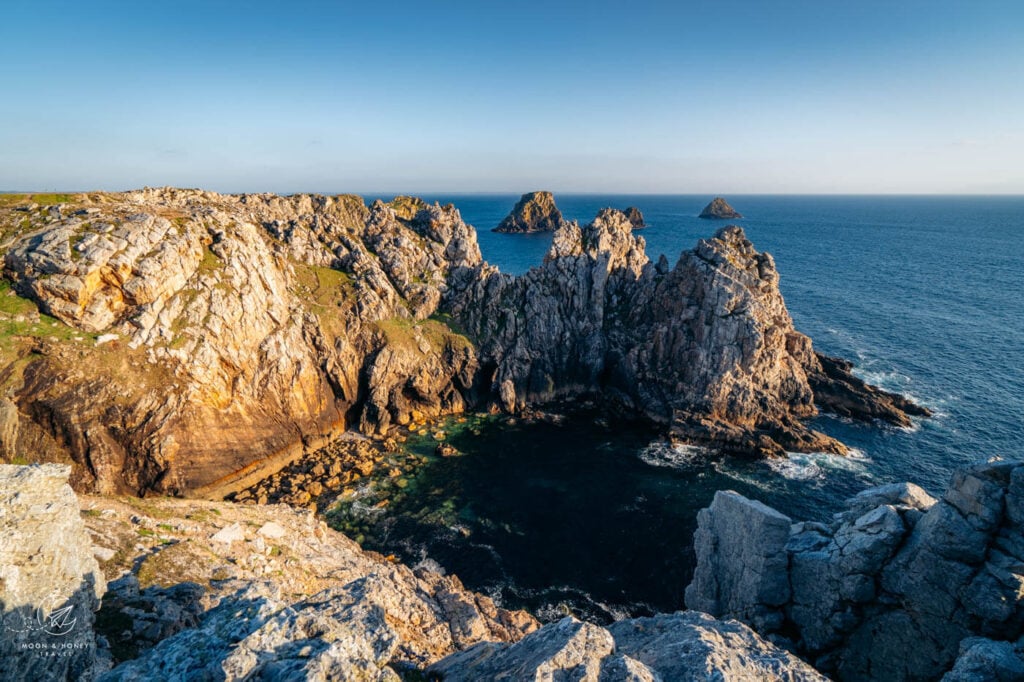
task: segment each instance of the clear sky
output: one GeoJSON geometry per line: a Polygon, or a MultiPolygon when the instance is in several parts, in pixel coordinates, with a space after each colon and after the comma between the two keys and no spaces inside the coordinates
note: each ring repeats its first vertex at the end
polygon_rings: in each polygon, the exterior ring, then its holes
{"type": "Polygon", "coordinates": [[[198,186],[222,191],[413,192],[519,192],[542,188],[565,192],[758,193],[1024,193],[1024,1],[865,0],[653,2],[512,2],[351,2],[93,1],[3,0],[0,16],[0,189],[124,189],[146,185],[198,186]]]}

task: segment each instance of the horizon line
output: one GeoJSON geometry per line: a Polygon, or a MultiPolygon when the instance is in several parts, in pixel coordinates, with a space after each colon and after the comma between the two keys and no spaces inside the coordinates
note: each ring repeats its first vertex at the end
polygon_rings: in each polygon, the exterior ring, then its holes
{"type": "Polygon", "coordinates": [[[100,193],[113,194],[152,189],[166,189],[209,191],[224,195],[271,194],[282,196],[312,195],[327,196],[355,195],[381,197],[389,195],[394,197],[403,196],[417,197],[435,195],[466,196],[492,196],[499,195],[518,196],[539,191],[545,191],[564,196],[697,196],[722,197],[733,196],[756,197],[988,197],[1015,197],[1024,198],[1024,192],[789,192],[669,192],[647,191],[569,191],[534,189],[526,191],[518,190],[480,190],[474,191],[440,190],[399,191],[387,190],[330,192],[301,190],[295,191],[224,191],[200,187],[188,187],[172,185],[146,186],[115,190],[103,189],[22,189],[18,190],[0,189],[0,194],[89,194],[100,193]]]}

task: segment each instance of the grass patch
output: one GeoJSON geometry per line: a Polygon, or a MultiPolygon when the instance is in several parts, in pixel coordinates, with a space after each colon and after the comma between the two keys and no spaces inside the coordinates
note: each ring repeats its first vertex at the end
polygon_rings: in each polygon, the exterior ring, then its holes
{"type": "Polygon", "coordinates": [[[68,203],[74,200],[75,195],[63,193],[16,193],[14,194],[0,194],[0,207],[8,207],[31,203],[36,203],[42,205],[51,205],[55,204],[68,203]]]}
{"type": "Polygon", "coordinates": [[[306,304],[309,310],[319,317],[321,327],[336,336],[343,332],[340,319],[342,310],[355,305],[356,301],[356,292],[351,275],[336,269],[293,262],[293,267],[296,277],[296,281],[293,287],[293,293],[306,304]]]}
{"type": "Polygon", "coordinates": [[[417,197],[405,196],[397,196],[388,204],[396,213],[398,217],[404,220],[411,220],[421,210],[428,207],[426,202],[417,197]]]}
{"type": "Polygon", "coordinates": [[[213,252],[208,245],[204,250],[203,257],[199,265],[198,270],[198,274],[208,274],[223,266],[223,261],[213,252]]]}
{"type": "Polygon", "coordinates": [[[392,318],[377,322],[376,326],[384,335],[388,343],[401,347],[419,349],[418,337],[425,339],[433,350],[439,351],[448,348],[460,349],[474,346],[472,341],[464,335],[455,331],[446,324],[436,319],[428,319],[419,321],[406,318],[392,318]]]}
{"type": "Polygon", "coordinates": [[[87,334],[67,325],[55,318],[40,311],[35,302],[18,295],[8,280],[0,280],[0,361],[7,365],[17,360],[25,346],[38,338],[69,342],[77,338],[84,340],[95,340],[95,335],[87,334]]]}

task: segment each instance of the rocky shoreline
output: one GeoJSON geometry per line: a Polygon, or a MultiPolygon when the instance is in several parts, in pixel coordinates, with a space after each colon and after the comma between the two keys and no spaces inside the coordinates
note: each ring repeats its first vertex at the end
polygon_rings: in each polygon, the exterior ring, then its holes
{"type": "Polygon", "coordinates": [[[305,511],[284,505],[250,505],[165,498],[75,496],[68,485],[69,466],[0,466],[0,679],[125,680],[173,679],[384,680],[571,679],[596,682],[627,680],[826,680],[941,680],[948,682],[1024,679],[1024,513],[1024,463],[995,461],[957,472],[940,500],[910,483],[873,488],[857,495],[831,524],[797,523],[757,502],[724,490],[698,518],[696,574],[686,593],[687,611],[621,620],[602,627],[568,617],[545,624],[464,589],[458,579],[364,550],[305,511]]]}
{"type": "Polygon", "coordinates": [[[681,255],[676,265],[649,261],[628,217],[618,210],[604,209],[590,225],[559,224],[544,263],[518,278],[484,263],[473,230],[452,206],[430,206],[410,196],[366,206],[359,197],[232,195],[165,188],[121,193],[75,195],[49,206],[33,205],[30,198],[5,197],[0,216],[5,255],[0,321],[8,331],[0,351],[2,448],[4,460],[70,462],[74,488],[90,492],[221,496],[250,487],[351,431],[375,438],[390,438],[414,423],[473,410],[521,413],[554,401],[588,397],[657,425],[675,438],[742,455],[777,456],[786,450],[844,452],[846,446],[804,425],[821,408],[905,425],[910,404],[856,380],[847,363],[824,361],[791,323],[771,256],[757,252],[741,230],[730,225],[681,255]]]}

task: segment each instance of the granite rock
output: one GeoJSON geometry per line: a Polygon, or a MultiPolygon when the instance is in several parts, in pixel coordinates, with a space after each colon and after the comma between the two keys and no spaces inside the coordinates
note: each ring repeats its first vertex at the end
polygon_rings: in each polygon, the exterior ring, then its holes
{"type": "Polygon", "coordinates": [[[449,681],[493,679],[526,680],[573,680],[594,682],[651,681],[693,681],[714,680],[817,681],[826,679],[802,661],[761,638],[749,628],[735,621],[721,622],[704,614],[690,611],[619,621],[603,628],[568,617],[547,625],[514,644],[508,645],[484,643],[446,658],[428,668],[428,673],[434,673],[449,681]]]}
{"type": "Polygon", "coordinates": [[[1016,511],[1021,503],[1020,482],[1024,463],[994,460],[956,471],[946,491],[938,501],[912,484],[889,485],[860,493],[830,524],[794,523],[782,550],[777,541],[766,547],[759,537],[740,539],[730,534],[742,509],[749,515],[754,504],[734,494],[719,493],[711,507],[701,512],[695,542],[698,563],[693,583],[687,588],[687,605],[720,617],[734,617],[751,624],[763,635],[792,637],[796,649],[839,680],[936,680],[956,666],[960,675],[972,670],[1011,670],[1019,661],[1008,653],[1024,632],[1024,532],[1016,511]],[[784,574],[774,582],[790,586],[790,595],[773,605],[764,601],[761,581],[730,579],[766,563],[765,552],[784,574]]]}
{"type": "Polygon", "coordinates": [[[0,680],[30,679],[47,680],[92,680],[107,667],[107,661],[99,653],[93,630],[94,614],[107,587],[79,513],[76,497],[68,484],[70,466],[46,464],[37,466],[0,465],[0,680]]]}
{"type": "Polygon", "coordinates": [[[646,224],[642,213],[638,207],[630,206],[622,211],[634,229],[638,229],[646,227],[646,224]]]}

